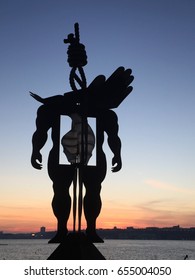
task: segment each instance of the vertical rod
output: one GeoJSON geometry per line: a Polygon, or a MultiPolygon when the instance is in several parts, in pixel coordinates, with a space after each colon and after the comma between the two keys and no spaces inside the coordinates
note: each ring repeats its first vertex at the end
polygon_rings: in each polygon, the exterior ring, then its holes
{"type": "Polygon", "coordinates": [[[75,167],[75,172],[73,180],[73,230],[75,233],[76,227],[76,219],[77,203],[77,167],[75,167]]]}
{"type": "Polygon", "coordinates": [[[75,30],[75,37],[77,41],[78,44],[80,41],[79,28],[79,24],[77,23],[76,22],[74,26],[75,30]]]}
{"type": "Polygon", "coordinates": [[[81,155],[79,167],[79,189],[78,206],[78,231],[82,230],[81,229],[81,221],[83,202],[83,169],[86,162],[86,149],[85,144],[88,144],[85,142],[86,130],[86,117],[82,116],[81,129],[81,155]]]}
{"type": "Polygon", "coordinates": [[[80,164],[79,171],[79,190],[78,205],[78,230],[80,233],[81,229],[81,222],[82,212],[83,196],[83,188],[82,173],[82,167],[80,164]]]}

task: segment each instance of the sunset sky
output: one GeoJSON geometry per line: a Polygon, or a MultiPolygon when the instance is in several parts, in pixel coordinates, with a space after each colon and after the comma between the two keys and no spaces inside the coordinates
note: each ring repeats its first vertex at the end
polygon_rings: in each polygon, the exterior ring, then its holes
{"type": "MultiPolygon", "coordinates": [[[[122,143],[123,169],[114,175],[111,171],[112,154],[105,145],[108,163],[108,171],[102,190],[103,207],[97,223],[98,228],[108,228],[133,226],[139,228],[151,226],[163,227],[177,225],[184,227],[195,227],[195,74],[195,0],[100,0],[96,1],[84,0],[32,0],[2,0],[0,4],[0,99],[0,156],[0,231],[9,232],[26,232],[39,231],[40,226],[44,226],[49,230],[56,230],[56,221],[51,208],[52,192],[52,183],[47,174],[47,158],[51,145],[50,139],[43,149],[43,169],[40,171],[33,168],[30,163],[32,134],[35,130],[36,112],[40,104],[30,97],[29,90],[43,97],[61,94],[70,90],[69,79],[70,68],[67,62],[67,46],[62,42],[74,29],[74,23],[79,21],[80,29],[81,43],[85,44],[89,62],[85,68],[88,85],[99,73],[108,77],[120,66],[132,69],[135,77],[133,84],[134,90],[115,111],[118,115],[120,128],[119,133],[122,143]]],[[[69,226],[72,229],[70,219],[69,226]]],[[[83,218],[83,228],[85,223],[83,218]]]]}

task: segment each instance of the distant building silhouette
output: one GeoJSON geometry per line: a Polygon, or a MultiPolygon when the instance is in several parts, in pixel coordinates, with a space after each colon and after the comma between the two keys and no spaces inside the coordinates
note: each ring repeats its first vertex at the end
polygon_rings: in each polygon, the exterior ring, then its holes
{"type": "MultiPolygon", "coordinates": [[[[111,229],[97,229],[98,235],[103,239],[115,239],[148,240],[195,240],[195,227],[187,228],[183,228],[179,226],[166,227],[162,228],[155,227],[139,228],[135,228],[130,226],[125,229],[118,228],[115,226],[111,229]]],[[[0,239],[49,239],[53,237],[56,233],[56,231],[46,231],[46,227],[42,226],[39,232],[33,233],[21,233],[17,234],[11,233],[3,233],[3,231],[0,231],[0,239]]]]}
{"type": "Polygon", "coordinates": [[[40,229],[40,233],[43,234],[47,233],[46,232],[46,227],[42,226],[40,229]]]}

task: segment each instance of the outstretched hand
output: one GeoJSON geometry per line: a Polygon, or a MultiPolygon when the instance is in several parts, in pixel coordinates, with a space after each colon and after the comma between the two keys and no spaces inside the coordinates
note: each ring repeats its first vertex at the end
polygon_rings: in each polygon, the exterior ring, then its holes
{"type": "Polygon", "coordinates": [[[42,156],[40,152],[36,153],[37,154],[33,153],[31,157],[31,162],[32,166],[36,169],[40,169],[38,170],[42,169],[42,163],[41,165],[42,161],[42,156]]]}
{"type": "Polygon", "coordinates": [[[122,168],[122,164],[121,157],[114,156],[112,160],[112,172],[117,172],[122,168]]]}

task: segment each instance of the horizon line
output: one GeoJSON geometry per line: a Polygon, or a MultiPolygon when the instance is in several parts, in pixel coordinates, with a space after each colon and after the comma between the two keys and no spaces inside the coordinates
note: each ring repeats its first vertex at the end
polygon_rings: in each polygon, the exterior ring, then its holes
{"type": "MultiPolygon", "coordinates": [[[[129,226],[124,228],[120,228],[115,226],[112,228],[98,228],[95,230],[125,230],[132,229],[136,230],[151,229],[195,229],[195,226],[186,227],[182,227],[179,225],[175,225],[173,226],[157,227],[153,226],[143,227],[137,227],[129,226]]],[[[25,231],[9,232],[1,230],[0,231],[0,235],[7,234],[29,234],[42,233],[40,232],[45,233],[56,232],[56,230],[48,230],[47,232],[46,227],[42,226],[43,227],[40,227],[40,231],[31,231],[27,232],[25,231]],[[41,228],[44,228],[45,230],[41,231],[41,228]]],[[[85,231],[85,229],[81,229],[81,231],[85,231]]],[[[69,230],[69,232],[72,232],[74,230],[69,230]]]]}

